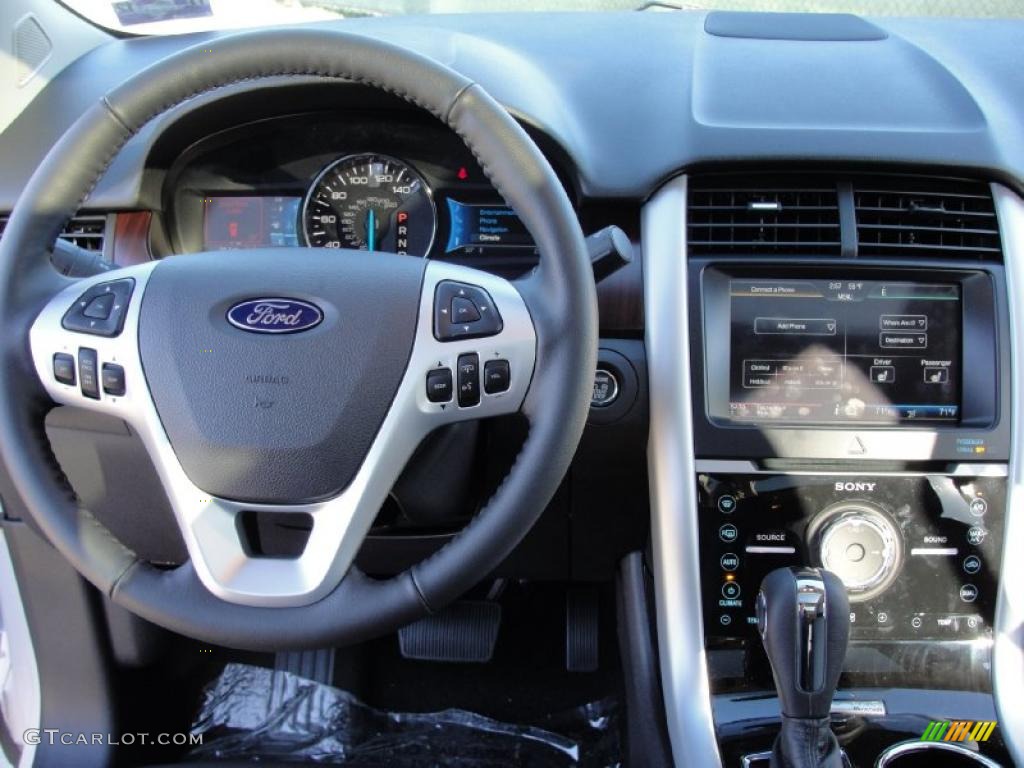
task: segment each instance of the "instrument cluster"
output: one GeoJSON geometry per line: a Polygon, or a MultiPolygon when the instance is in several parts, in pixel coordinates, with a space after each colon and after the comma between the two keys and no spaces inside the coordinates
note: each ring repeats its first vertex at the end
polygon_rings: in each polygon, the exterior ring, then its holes
{"type": "Polygon", "coordinates": [[[530,267],[538,255],[532,238],[519,217],[503,201],[459,139],[439,125],[374,117],[351,120],[292,116],[244,126],[198,143],[181,158],[167,178],[171,199],[168,218],[172,251],[185,252],[274,247],[315,247],[382,251],[448,260],[488,267],[530,267]]]}

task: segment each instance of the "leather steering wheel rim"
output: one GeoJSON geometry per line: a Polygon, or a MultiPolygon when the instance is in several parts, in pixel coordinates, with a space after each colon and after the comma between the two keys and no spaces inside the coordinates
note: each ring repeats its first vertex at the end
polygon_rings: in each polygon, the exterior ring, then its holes
{"type": "Polygon", "coordinates": [[[585,424],[596,357],[597,317],[594,283],[583,237],[571,204],[548,162],[516,121],[478,85],[437,62],[396,46],[348,33],[313,29],[284,29],[237,34],[190,48],[135,75],[87,111],[51,150],[26,187],[10,219],[0,247],[0,316],[6,330],[0,381],[0,455],[29,514],[46,536],[80,573],[116,603],[163,627],[210,643],[254,650],[325,647],[348,644],[383,634],[444,606],[492,571],[523,537],[550,501],[569,466],[585,424]],[[310,76],[361,83],[390,92],[431,113],[459,134],[499,193],[520,216],[537,243],[541,257],[537,270],[515,284],[527,307],[536,333],[536,366],[520,410],[530,423],[527,440],[501,485],[468,526],[436,554],[387,581],[371,579],[352,567],[334,590],[312,604],[288,607],[244,606],[217,598],[200,582],[191,561],[169,570],[153,567],[119,542],[76,498],[51,452],[42,423],[53,404],[33,364],[28,331],[45,305],[72,282],[56,274],[48,260],[62,226],[77,211],[124,144],[147,123],[192,97],[244,81],[283,76],[310,76]]]}

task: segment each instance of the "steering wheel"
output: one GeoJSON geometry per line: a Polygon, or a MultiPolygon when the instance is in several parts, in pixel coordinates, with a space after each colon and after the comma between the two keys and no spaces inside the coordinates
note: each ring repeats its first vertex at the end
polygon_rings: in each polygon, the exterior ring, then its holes
{"type": "Polygon", "coordinates": [[[48,153],[19,199],[0,245],[0,315],[5,330],[0,388],[0,455],[32,518],[53,544],[85,578],[125,608],[163,627],[210,643],[255,650],[336,646],[378,636],[440,609],[490,573],[524,536],[549,502],[571,461],[585,423],[596,356],[597,318],[594,282],[576,215],[548,162],[518,124],[478,84],[417,53],[360,36],[322,29],[287,29],[239,34],[191,47],[138,73],[87,110],[48,153]],[[315,76],[374,86],[429,111],[457,133],[539,245],[539,267],[515,283],[466,267],[395,254],[315,249],[264,249],[182,255],[71,282],[48,263],[57,236],[127,141],[148,122],[192,97],[247,80],[285,76],[315,76]],[[429,432],[447,424],[517,412],[526,416],[529,434],[502,484],[467,526],[435,554],[397,576],[379,581],[360,572],[352,562],[382,503],[416,447],[429,432]],[[117,540],[76,498],[52,454],[42,423],[53,404],[81,407],[122,419],[140,436],[160,477],[189,553],[188,561],[172,569],[149,564],[117,540]],[[291,557],[263,556],[247,542],[238,522],[247,512],[298,515],[313,526],[303,552],[291,557]],[[483,320],[463,324],[449,314],[454,297],[475,302],[483,320]]]}

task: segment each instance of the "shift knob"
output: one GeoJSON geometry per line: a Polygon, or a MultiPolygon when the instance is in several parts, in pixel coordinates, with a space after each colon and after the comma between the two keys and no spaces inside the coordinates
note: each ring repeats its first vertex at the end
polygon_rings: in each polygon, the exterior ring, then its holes
{"type": "Polygon", "coordinates": [[[820,719],[829,717],[832,701],[845,657],[850,627],[848,597],[842,581],[828,570],[812,568],[782,568],[771,572],[764,578],[757,600],[758,628],[771,665],[782,713],[787,718],[820,719]]]}

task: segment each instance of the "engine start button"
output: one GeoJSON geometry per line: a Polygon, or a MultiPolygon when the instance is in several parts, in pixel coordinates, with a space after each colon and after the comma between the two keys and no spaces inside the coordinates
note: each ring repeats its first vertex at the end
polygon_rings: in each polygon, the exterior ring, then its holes
{"type": "Polygon", "coordinates": [[[611,371],[604,368],[598,368],[595,373],[592,394],[591,407],[600,408],[608,407],[618,398],[619,392],[619,382],[616,376],[611,371]]]}

